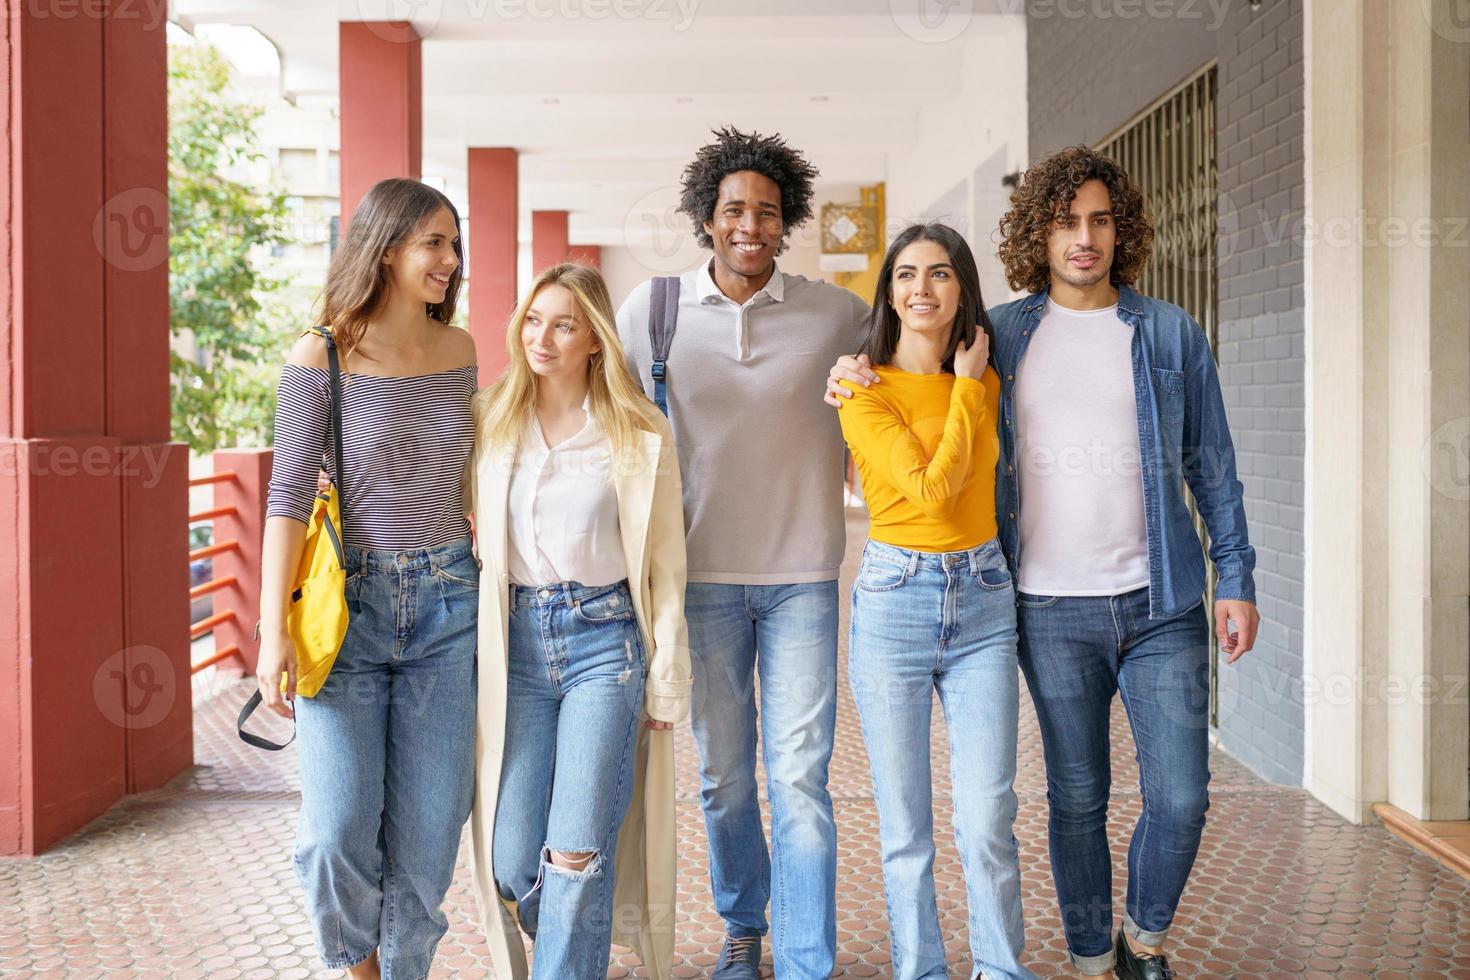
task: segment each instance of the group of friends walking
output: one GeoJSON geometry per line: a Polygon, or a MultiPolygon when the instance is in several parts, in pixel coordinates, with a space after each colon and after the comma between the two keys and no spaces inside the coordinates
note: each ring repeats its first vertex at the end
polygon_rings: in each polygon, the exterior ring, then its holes
{"type": "Polygon", "coordinates": [[[844,443],[856,464],[871,523],[851,596],[848,677],[871,765],[895,978],[948,977],[936,900],[930,723],[936,693],[949,739],[954,835],[964,872],[973,976],[1027,978],[1014,784],[1021,674],[1039,719],[1047,773],[1051,867],[1071,961],[1081,975],[1170,978],[1165,942],[1200,843],[1207,808],[1209,631],[1231,662],[1252,648],[1258,623],[1245,515],[1215,362],[1203,331],[1182,309],[1134,291],[1153,239],[1145,200],[1117,163],[1083,146],[1053,153],[1025,172],[1000,227],[999,261],[1021,299],[986,310],[972,248],[945,224],[913,224],[888,246],[871,306],[846,289],[782,272],[777,261],[793,229],[812,217],[814,166],[780,138],[721,129],[684,170],[681,206],[709,257],[691,272],[639,285],[617,311],[597,270],[569,263],[541,271],[508,322],[505,373],[478,391],[475,344],[453,321],[463,273],[458,214],[446,196],[416,180],[385,180],[365,195],[330,266],[320,321],[341,354],[342,504],[349,627],[332,671],[315,697],[299,697],[286,611],[321,473],[336,473],[328,351],[321,335],[303,334],[282,369],[264,547],[258,680],[266,706],[296,720],[303,796],[293,858],[323,963],[355,977],[424,978],[448,923],[442,908],[467,820],[474,888],[496,977],[583,980],[605,976],[612,943],[635,948],[649,976],[667,980],[673,967],[676,867],[689,846],[676,835],[672,727],[688,718],[697,744],[712,898],[727,932],[714,980],[757,978],[765,942],[780,980],[827,978],[835,968],[838,837],[828,785],[838,694],[839,569],[845,552],[844,443]],[[1106,824],[1110,789],[1109,713],[1120,695],[1137,744],[1143,807],[1127,851],[1126,906],[1116,918],[1106,824]],[[1206,526],[1218,579],[1212,610],[1203,604],[1206,564],[1184,487],[1206,526]],[[757,752],[768,782],[770,844],[757,794],[757,752]]]}

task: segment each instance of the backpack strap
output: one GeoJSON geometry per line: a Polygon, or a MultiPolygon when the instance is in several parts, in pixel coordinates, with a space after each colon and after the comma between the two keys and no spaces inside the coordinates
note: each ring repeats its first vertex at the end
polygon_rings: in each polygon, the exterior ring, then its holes
{"type": "Polygon", "coordinates": [[[651,280],[652,286],[649,313],[649,331],[652,355],[651,373],[654,383],[654,401],[665,416],[669,416],[666,395],[667,360],[675,330],[680,290],[680,280],[676,277],[656,277],[651,280]]]}

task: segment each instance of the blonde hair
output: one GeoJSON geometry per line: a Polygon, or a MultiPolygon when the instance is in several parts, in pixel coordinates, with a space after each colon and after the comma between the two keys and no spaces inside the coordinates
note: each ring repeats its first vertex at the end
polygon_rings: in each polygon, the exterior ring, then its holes
{"type": "Polygon", "coordinates": [[[474,409],[478,424],[477,437],[490,447],[505,448],[515,446],[534,417],[538,378],[530,368],[521,338],[523,324],[538,293],[546,286],[561,285],[571,292],[600,349],[589,358],[589,412],[600,430],[608,436],[616,450],[635,446],[639,431],[658,432],[658,412],[627,368],[606,284],[597,269],[567,262],[542,271],[510,317],[506,333],[508,368],[499,380],[476,395],[474,409]]]}
{"type": "MultiPolygon", "coordinates": [[[[386,297],[388,282],[382,259],[387,249],[403,245],[423,223],[443,207],[449,210],[459,235],[460,218],[454,206],[445,195],[420,181],[393,177],[375,184],[359,203],[348,226],[347,235],[331,259],[323,296],[319,322],[331,328],[345,360],[361,342],[367,327],[386,297]]],[[[446,325],[452,322],[463,275],[462,245],[457,242],[452,246],[461,263],[452,271],[443,301],[425,306],[427,316],[446,325]]]]}

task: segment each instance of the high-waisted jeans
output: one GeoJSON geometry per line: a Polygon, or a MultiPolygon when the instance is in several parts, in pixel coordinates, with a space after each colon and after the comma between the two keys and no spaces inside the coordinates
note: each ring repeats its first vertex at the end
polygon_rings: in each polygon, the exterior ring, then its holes
{"type": "Polygon", "coordinates": [[[493,873],[502,898],[518,903],[518,919],[534,941],[532,968],[536,980],[599,980],[606,975],[611,943],[615,843],[632,795],[638,731],[642,714],[646,656],[627,583],[591,587],[569,582],[539,587],[511,586],[506,733],[493,841],[493,873]],[[556,865],[552,853],[584,856],[577,871],[556,865]]]}
{"type": "Polygon", "coordinates": [[[935,892],[930,730],[933,700],[937,691],[949,737],[954,831],[966,881],[969,942],[974,966],[987,978],[1032,978],[1019,959],[1024,944],[1018,845],[1012,831],[1018,806],[1014,788],[1019,700],[1014,597],[1010,574],[994,539],[967,552],[927,553],[869,541],[852,592],[849,677],[873,771],[895,980],[948,976],[935,892]]]}
{"type": "Polygon", "coordinates": [[[361,962],[378,949],[384,980],[416,980],[427,976],[435,949],[448,927],[441,905],[452,879],[461,833],[472,803],[476,686],[476,635],[479,571],[468,537],[443,546],[399,552],[348,548],[346,594],[350,616],[348,631],[330,674],[316,697],[294,700],[302,800],[294,863],[314,926],[318,952],[327,967],[338,969],[361,962]]]}

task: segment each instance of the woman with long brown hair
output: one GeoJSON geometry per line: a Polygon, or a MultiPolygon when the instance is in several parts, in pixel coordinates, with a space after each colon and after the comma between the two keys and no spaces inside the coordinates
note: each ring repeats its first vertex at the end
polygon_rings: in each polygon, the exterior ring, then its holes
{"type": "Polygon", "coordinates": [[[673,942],[675,833],[671,726],[686,716],[691,686],[684,608],[686,565],[681,485],[670,426],[627,370],[606,287],[596,269],[562,264],[540,274],[507,329],[508,370],[499,382],[478,396],[473,503],[482,564],[476,800],[471,825],[476,887],[496,977],[509,980],[527,975],[520,930],[534,938],[533,967],[537,980],[590,980],[605,977],[611,941],[637,948],[649,978],[668,980],[673,942]]]}
{"type": "Polygon", "coordinates": [[[327,345],[316,333],[303,335],[289,353],[278,391],[274,461],[263,548],[258,680],[264,705],[297,722],[302,803],[294,858],[323,963],[356,978],[424,978],[448,924],[441,910],[473,792],[476,621],[479,573],[464,509],[463,477],[475,435],[471,407],[477,372],[474,345],[467,332],[452,325],[462,272],[458,214],[446,196],[416,180],[392,179],[375,185],[358,206],[328,274],[320,322],[341,354],[342,517],[349,625],[335,662],[316,696],[296,699],[296,655],[286,627],[292,577],[300,562],[320,471],[335,473],[327,345]]]}

